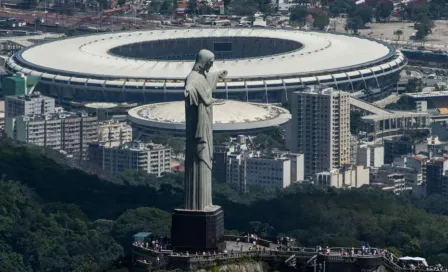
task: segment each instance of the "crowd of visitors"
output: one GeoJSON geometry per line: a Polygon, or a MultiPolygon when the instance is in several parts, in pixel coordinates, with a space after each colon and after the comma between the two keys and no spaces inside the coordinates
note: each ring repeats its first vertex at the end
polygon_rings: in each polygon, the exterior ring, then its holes
{"type": "MultiPolygon", "coordinates": [[[[290,251],[313,252],[319,254],[346,257],[383,257],[390,263],[396,267],[400,268],[404,271],[448,271],[448,267],[445,267],[440,264],[432,266],[428,266],[426,261],[418,261],[424,258],[412,258],[404,260],[397,257],[386,249],[371,248],[367,243],[360,248],[350,247],[338,247],[334,248],[317,246],[313,249],[302,247],[295,247],[296,239],[289,237],[278,237],[276,246],[270,248],[259,244],[261,237],[255,234],[250,233],[240,238],[236,238],[237,249],[225,250],[222,252],[195,252],[191,254],[187,252],[176,253],[176,255],[188,257],[198,257],[202,258],[221,257],[232,257],[234,254],[244,252],[258,252],[262,253],[275,254],[280,251],[290,251]],[[246,246],[249,242],[250,246],[246,246]]],[[[149,237],[143,241],[135,241],[132,245],[156,251],[169,250],[171,246],[170,239],[166,237],[149,237]]]]}
{"type": "Polygon", "coordinates": [[[154,237],[150,236],[143,241],[135,241],[134,240],[133,245],[144,248],[158,251],[167,250],[171,247],[171,243],[169,238],[165,236],[166,237],[154,237]]]}

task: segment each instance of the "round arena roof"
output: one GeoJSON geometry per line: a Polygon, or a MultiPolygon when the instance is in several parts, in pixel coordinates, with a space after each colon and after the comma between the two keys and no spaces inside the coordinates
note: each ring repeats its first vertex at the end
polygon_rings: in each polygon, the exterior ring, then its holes
{"type": "Polygon", "coordinates": [[[196,52],[205,44],[210,45],[215,53],[219,51],[214,67],[215,70],[224,69],[229,70],[229,79],[271,78],[322,73],[352,69],[387,60],[393,56],[395,52],[392,46],[366,38],[317,32],[307,32],[295,30],[271,29],[217,29],[197,28],[199,29],[154,30],[100,34],[72,38],[36,45],[25,50],[16,56],[17,63],[33,71],[63,76],[115,79],[131,78],[144,79],[184,79],[193,66],[192,49],[196,52]],[[233,47],[225,43],[234,40],[233,47]],[[143,53],[144,57],[138,55],[143,53]]]}
{"type": "MultiPolygon", "coordinates": [[[[214,100],[213,111],[214,130],[220,132],[227,132],[234,133],[256,131],[270,127],[285,124],[291,117],[289,111],[283,108],[268,104],[252,103],[229,100],[214,100]]],[[[177,101],[175,102],[150,104],[139,106],[128,111],[128,118],[132,124],[142,129],[153,130],[164,130],[181,133],[185,131],[185,110],[184,101],[177,101]]]]}

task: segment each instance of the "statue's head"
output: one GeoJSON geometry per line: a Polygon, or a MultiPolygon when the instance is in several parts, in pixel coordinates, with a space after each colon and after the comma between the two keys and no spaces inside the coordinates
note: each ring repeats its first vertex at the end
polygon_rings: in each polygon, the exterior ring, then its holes
{"type": "Polygon", "coordinates": [[[213,64],[215,58],[214,53],[208,50],[204,49],[201,49],[197,55],[195,64],[193,68],[194,71],[201,72],[209,72],[210,68],[214,65],[213,64]]]}

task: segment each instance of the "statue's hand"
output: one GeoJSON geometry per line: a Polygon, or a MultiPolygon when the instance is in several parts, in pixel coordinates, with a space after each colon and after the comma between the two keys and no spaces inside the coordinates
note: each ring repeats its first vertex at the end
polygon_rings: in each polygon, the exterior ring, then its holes
{"type": "Polygon", "coordinates": [[[228,73],[227,70],[221,70],[219,73],[219,78],[225,78],[226,77],[228,73]]]}

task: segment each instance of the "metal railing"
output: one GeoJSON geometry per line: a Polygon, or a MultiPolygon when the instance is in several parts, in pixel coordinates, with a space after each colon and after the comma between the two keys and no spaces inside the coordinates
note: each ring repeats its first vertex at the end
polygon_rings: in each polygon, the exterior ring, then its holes
{"type": "MultiPolygon", "coordinates": [[[[342,256],[336,253],[336,251],[344,249],[340,247],[331,248],[329,256],[321,252],[317,252],[312,248],[303,248],[299,251],[293,250],[289,251],[275,250],[260,250],[237,252],[210,254],[212,255],[187,255],[173,254],[173,252],[168,250],[159,251],[134,245],[132,246],[140,253],[146,252],[153,255],[164,255],[164,257],[157,266],[171,262],[169,261],[180,262],[187,264],[195,264],[217,261],[228,261],[245,258],[253,258],[267,260],[278,260],[287,263],[291,262],[294,259],[305,259],[305,263],[309,264],[313,261],[319,258],[327,262],[335,262],[354,263],[360,259],[381,259],[381,263],[388,268],[395,272],[416,271],[420,272],[435,271],[429,268],[425,269],[415,269],[403,268],[385,256],[371,255],[360,255],[356,254],[351,256],[342,256]]],[[[136,261],[142,264],[149,265],[152,265],[148,263],[144,263],[138,260],[136,261]]],[[[355,251],[361,250],[356,247],[355,251]]]]}

